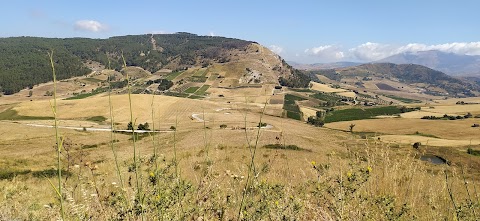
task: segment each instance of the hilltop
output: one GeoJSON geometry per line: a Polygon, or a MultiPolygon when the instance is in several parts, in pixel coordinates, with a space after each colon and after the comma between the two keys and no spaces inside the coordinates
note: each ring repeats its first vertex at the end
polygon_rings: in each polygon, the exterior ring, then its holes
{"type": "Polygon", "coordinates": [[[62,39],[56,38],[22,37],[16,37],[0,39],[0,65],[5,68],[0,69],[0,91],[7,95],[15,93],[25,88],[31,88],[35,85],[50,81],[51,75],[47,53],[50,51],[54,51],[58,79],[62,80],[76,76],[81,76],[108,68],[121,72],[122,66],[122,52],[128,66],[141,68],[148,74],[185,71],[190,68],[202,68],[219,67],[219,69],[227,69],[235,75],[230,77],[235,78],[240,83],[269,83],[278,84],[279,77],[289,79],[293,74],[293,68],[286,64],[281,58],[255,42],[223,37],[200,36],[188,33],[177,33],[175,34],[153,34],[122,36],[105,39],[71,38],[62,39]]]}

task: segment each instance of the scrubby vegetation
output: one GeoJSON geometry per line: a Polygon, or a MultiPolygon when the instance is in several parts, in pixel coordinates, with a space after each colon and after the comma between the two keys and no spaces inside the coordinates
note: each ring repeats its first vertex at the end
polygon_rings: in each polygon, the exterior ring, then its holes
{"type": "Polygon", "coordinates": [[[293,68],[284,61],[282,61],[284,66],[291,70],[291,74],[287,76],[281,76],[279,79],[279,83],[281,86],[285,86],[293,88],[307,88],[309,84],[312,79],[316,79],[316,77],[309,74],[293,68]]]}
{"type": "Polygon", "coordinates": [[[468,114],[461,116],[463,115],[458,115],[456,116],[444,114],[444,115],[440,117],[434,116],[425,116],[421,117],[421,119],[434,120],[459,120],[464,119],[471,118],[474,116],[470,113],[466,113],[468,114]]]}

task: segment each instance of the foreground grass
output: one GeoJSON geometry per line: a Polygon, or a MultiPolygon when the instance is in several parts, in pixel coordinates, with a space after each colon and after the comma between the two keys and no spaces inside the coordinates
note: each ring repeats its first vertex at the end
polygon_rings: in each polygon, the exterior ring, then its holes
{"type": "MultiPolygon", "coordinates": [[[[417,152],[410,148],[398,152],[398,147],[390,147],[369,141],[365,143],[350,143],[347,149],[324,153],[325,160],[319,161],[317,157],[307,157],[298,172],[279,173],[280,165],[288,166],[288,162],[295,158],[295,154],[305,152],[305,157],[312,153],[292,148],[259,149],[259,158],[255,160],[256,174],[249,182],[248,188],[244,189],[248,167],[239,165],[228,168],[226,162],[233,160],[223,153],[237,152],[249,155],[249,149],[245,147],[219,146],[213,149],[207,161],[203,151],[180,151],[176,162],[172,151],[160,155],[157,170],[151,154],[143,154],[139,161],[140,183],[142,189],[141,204],[135,199],[136,185],[127,181],[134,176],[132,160],[122,160],[119,167],[126,178],[124,189],[115,178],[114,166],[107,163],[86,163],[70,169],[71,175],[64,178],[66,219],[71,220],[138,220],[141,214],[148,220],[237,220],[331,220],[475,220],[475,214],[480,208],[479,199],[474,189],[479,187],[475,182],[464,183],[462,172],[469,175],[469,170],[447,165],[433,166],[418,160],[417,152]],[[243,210],[239,218],[237,213],[243,193],[246,193],[243,210]],[[176,164],[181,172],[176,172],[176,164]],[[287,182],[293,178],[297,181],[287,182]]],[[[0,182],[4,200],[0,204],[0,219],[58,219],[58,205],[53,199],[45,205],[28,199],[27,194],[35,191],[34,183],[43,185],[48,189],[46,178],[28,172],[8,178],[8,182],[0,182]]],[[[243,165],[248,164],[249,159],[238,160],[243,165]]],[[[49,176],[56,176],[54,170],[49,176]]],[[[275,148],[283,145],[270,145],[275,148]]]]}

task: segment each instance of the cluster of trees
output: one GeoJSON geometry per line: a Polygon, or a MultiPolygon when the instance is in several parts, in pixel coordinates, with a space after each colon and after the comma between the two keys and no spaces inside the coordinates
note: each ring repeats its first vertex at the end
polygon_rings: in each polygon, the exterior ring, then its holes
{"type": "Polygon", "coordinates": [[[126,80],[120,81],[114,81],[110,82],[110,86],[112,89],[119,88],[123,88],[127,86],[128,82],[128,80],[124,79],[126,80]]]}
{"type": "Polygon", "coordinates": [[[440,120],[440,119],[444,120],[446,119],[451,120],[464,119],[468,118],[472,118],[473,116],[469,111],[466,115],[462,116],[461,115],[455,116],[445,114],[441,117],[431,116],[424,116],[420,119],[435,120],[440,120]]]}
{"type": "MultiPolygon", "coordinates": [[[[143,123],[145,124],[139,124],[137,128],[137,130],[150,130],[148,122],[143,123]]],[[[127,130],[133,130],[133,123],[131,122],[130,121],[127,125],[127,130]]]]}
{"type": "Polygon", "coordinates": [[[108,67],[110,59],[110,67],[118,71],[123,67],[122,51],[128,66],[139,66],[151,72],[155,72],[169,64],[172,59],[176,61],[169,68],[178,69],[194,65],[198,62],[205,62],[205,60],[222,60],[227,55],[226,51],[232,49],[244,49],[253,42],[229,38],[202,36],[186,33],[178,33],[176,34],[152,35],[141,35],[114,37],[105,39],[72,38],[66,39],[29,37],[0,38],[0,92],[7,94],[13,94],[25,88],[31,88],[35,85],[52,80],[52,73],[47,52],[54,50],[54,61],[58,80],[84,75],[91,71],[84,64],[85,62],[96,61],[108,67]],[[152,39],[156,42],[155,47],[152,43],[152,39]]]}
{"type": "Polygon", "coordinates": [[[309,116],[307,120],[307,123],[317,127],[323,127],[326,113],[326,111],[317,111],[316,114],[316,116],[309,116]]]}
{"type": "Polygon", "coordinates": [[[158,90],[163,91],[167,90],[173,86],[173,82],[167,79],[157,79],[155,80],[150,80],[145,83],[146,85],[150,85],[154,83],[155,83],[159,84],[158,89],[158,90]]]}
{"type": "Polygon", "coordinates": [[[167,79],[158,79],[160,80],[155,80],[159,82],[158,90],[163,91],[167,90],[173,86],[173,82],[167,79]]]}

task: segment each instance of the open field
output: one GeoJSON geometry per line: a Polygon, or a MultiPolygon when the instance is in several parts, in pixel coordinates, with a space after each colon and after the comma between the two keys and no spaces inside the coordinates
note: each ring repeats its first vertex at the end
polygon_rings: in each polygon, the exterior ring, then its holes
{"type": "Polygon", "coordinates": [[[338,92],[340,93],[336,93],[336,94],[341,96],[353,98],[357,96],[354,92],[338,92]]]}
{"type": "Polygon", "coordinates": [[[405,144],[410,145],[419,142],[424,145],[430,146],[443,147],[467,146],[472,145],[478,145],[480,144],[480,140],[452,140],[436,138],[427,137],[423,136],[411,135],[383,135],[377,137],[384,142],[390,143],[394,143],[405,144]]]}
{"type": "Polygon", "coordinates": [[[343,92],[347,91],[345,89],[341,89],[333,88],[330,86],[326,84],[323,84],[315,82],[311,82],[312,86],[311,89],[322,92],[330,93],[339,92],[343,92]]]}
{"type": "Polygon", "coordinates": [[[362,132],[367,132],[383,134],[398,135],[406,135],[413,134],[418,131],[422,133],[429,134],[445,139],[470,141],[468,140],[480,140],[479,133],[480,133],[480,129],[471,127],[472,123],[480,123],[480,119],[472,119],[456,120],[452,121],[448,120],[432,120],[414,119],[395,118],[391,119],[381,119],[361,120],[342,122],[328,123],[325,127],[341,130],[348,130],[348,126],[352,123],[356,125],[353,131],[362,132]]]}

